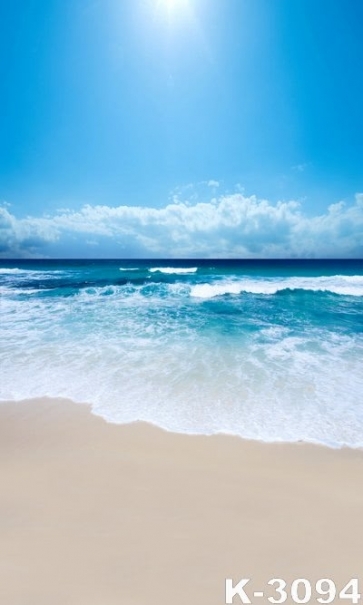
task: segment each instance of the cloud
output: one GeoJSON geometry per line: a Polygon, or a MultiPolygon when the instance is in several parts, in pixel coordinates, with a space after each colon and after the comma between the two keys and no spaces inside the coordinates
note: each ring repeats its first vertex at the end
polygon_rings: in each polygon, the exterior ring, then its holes
{"type": "Polygon", "coordinates": [[[4,202],[0,209],[0,257],[35,257],[41,255],[41,250],[48,244],[57,240],[60,235],[56,227],[52,225],[51,219],[43,218],[27,218],[19,220],[8,210],[10,204],[4,202]]]}
{"type": "Polygon", "coordinates": [[[310,217],[304,214],[299,203],[295,201],[272,203],[267,200],[236,193],[213,198],[206,202],[190,201],[173,201],[161,208],[130,206],[85,205],[77,211],[65,209],[52,216],[16,218],[7,207],[0,208],[0,257],[28,257],[42,255],[88,257],[97,248],[97,252],[106,256],[175,257],[243,257],[247,258],[282,257],[363,257],[363,194],[357,194],[353,203],[338,202],[329,206],[324,214],[310,217]]]}
{"type": "Polygon", "coordinates": [[[307,169],[309,164],[307,163],[299,163],[301,164],[293,165],[291,169],[296,172],[303,172],[307,169]]]}

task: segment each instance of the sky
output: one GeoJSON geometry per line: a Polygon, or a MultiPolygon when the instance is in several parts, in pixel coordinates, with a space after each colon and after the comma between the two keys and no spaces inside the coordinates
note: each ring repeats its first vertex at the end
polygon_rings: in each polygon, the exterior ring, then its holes
{"type": "Polygon", "coordinates": [[[225,258],[363,257],[363,77],[362,0],[169,0],[14,0],[0,3],[0,258],[132,258],[136,257],[225,258]]]}

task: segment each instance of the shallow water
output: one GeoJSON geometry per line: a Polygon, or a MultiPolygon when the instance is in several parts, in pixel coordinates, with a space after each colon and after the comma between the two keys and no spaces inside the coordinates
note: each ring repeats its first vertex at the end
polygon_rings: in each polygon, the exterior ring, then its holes
{"type": "Polygon", "coordinates": [[[1,367],[0,399],[13,400],[40,396],[63,397],[92,404],[94,411],[112,422],[126,422],[142,419],[176,431],[207,434],[225,432],[268,441],[313,441],[335,446],[363,446],[363,261],[136,261],[4,261],[0,261],[1,367]]]}

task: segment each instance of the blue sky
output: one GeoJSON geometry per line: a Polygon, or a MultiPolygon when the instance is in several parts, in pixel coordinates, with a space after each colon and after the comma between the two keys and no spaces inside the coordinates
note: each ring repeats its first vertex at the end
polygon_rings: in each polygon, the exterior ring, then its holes
{"type": "Polygon", "coordinates": [[[361,31],[363,8],[362,0],[159,0],[14,0],[0,4],[0,256],[13,257],[256,256],[363,256],[363,45],[361,31]]]}

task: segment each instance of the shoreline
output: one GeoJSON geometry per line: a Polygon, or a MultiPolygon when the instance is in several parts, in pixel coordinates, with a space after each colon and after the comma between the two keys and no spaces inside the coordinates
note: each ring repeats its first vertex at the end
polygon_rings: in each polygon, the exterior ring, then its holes
{"type": "Polygon", "coordinates": [[[172,433],[143,422],[122,425],[110,423],[91,412],[90,407],[63,400],[41,400],[0,403],[0,601],[10,605],[97,605],[186,604],[217,605],[225,603],[225,578],[251,578],[251,591],[266,587],[269,579],[279,577],[290,583],[297,578],[308,578],[312,584],[321,578],[331,578],[340,590],[351,578],[358,577],[363,582],[361,563],[363,555],[363,487],[360,481],[363,471],[363,451],[356,449],[336,449],[313,444],[261,443],[230,435],[198,436],[172,433]]]}
{"type": "Polygon", "coordinates": [[[337,451],[345,450],[352,451],[359,451],[363,452],[363,445],[353,446],[345,443],[339,444],[334,444],[326,442],[300,439],[295,441],[275,440],[265,440],[258,438],[251,438],[245,437],[237,433],[227,432],[202,433],[196,432],[186,432],[174,430],[158,424],[149,420],[140,419],[129,422],[118,422],[107,419],[101,414],[94,411],[93,404],[83,401],[76,401],[66,397],[58,397],[43,396],[22,399],[6,400],[0,399],[0,410],[1,406],[22,405],[36,405],[40,402],[50,404],[55,403],[57,404],[62,403],[66,405],[81,406],[87,409],[92,416],[100,419],[108,425],[119,427],[145,425],[172,435],[178,435],[195,438],[211,438],[218,437],[238,439],[245,443],[252,443],[271,446],[277,445],[288,446],[303,446],[314,447],[337,451]]]}

